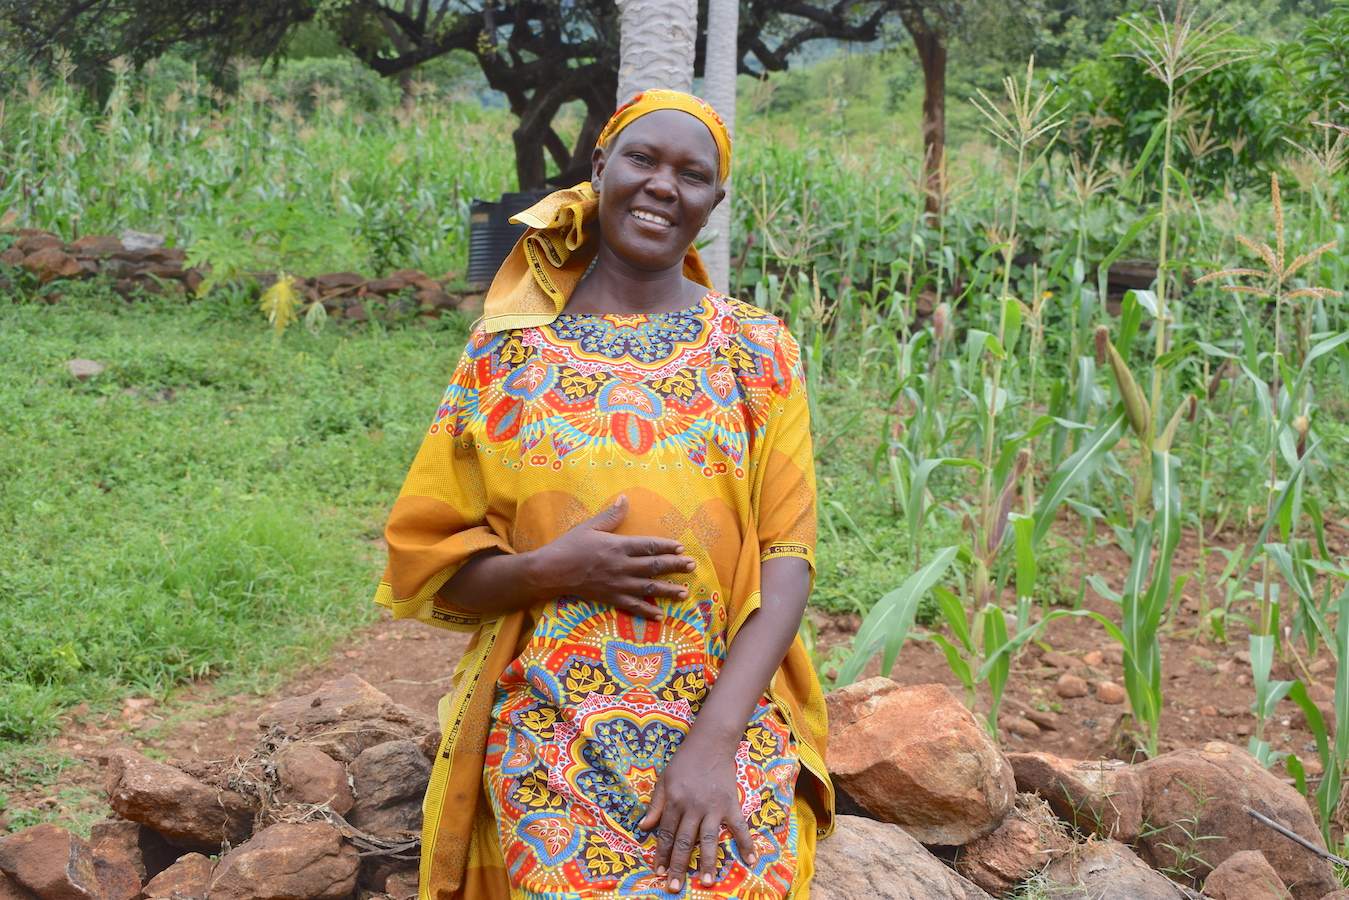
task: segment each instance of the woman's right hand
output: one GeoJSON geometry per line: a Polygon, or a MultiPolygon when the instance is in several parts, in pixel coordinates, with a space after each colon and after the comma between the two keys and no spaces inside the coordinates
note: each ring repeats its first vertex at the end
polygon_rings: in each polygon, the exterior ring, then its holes
{"type": "Polygon", "coordinates": [[[664,614],[647,598],[688,599],[688,590],[681,585],[661,580],[661,576],[691,573],[697,564],[685,554],[683,545],[667,538],[619,535],[612,533],[625,519],[628,512],[628,498],[622,494],[614,504],[574,527],[543,547],[528,553],[527,577],[535,589],[545,596],[571,595],[606,604],[644,618],[660,620],[664,614]]]}

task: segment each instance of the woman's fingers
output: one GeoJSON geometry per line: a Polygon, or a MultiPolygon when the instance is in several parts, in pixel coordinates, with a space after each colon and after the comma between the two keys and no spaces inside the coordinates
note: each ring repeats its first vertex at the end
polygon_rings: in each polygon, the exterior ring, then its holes
{"type": "Polygon", "coordinates": [[[710,887],[716,882],[718,849],[721,829],[721,816],[713,814],[705,817],[700,827],[699,846],[699,864],[697,876],[703,887],[710,887]]]}
{"type": "Polygon", "coordinates": [[[658,848],[668,832],[673,834],[670,843],[667,888],[671,893],[677,893],[682,890],[685,878],[688,873],[692,852],[698,841],[698,821],[694,816],[686,815],[680,817],[677,828],[667,828],[666,823],[673,817],[668,813],[663,818],[661,829],[661,841],[658,841],[658,848]]]}
{"type": "Polygon", "coordinates": [[[693,571],[697,563],[690,557],[672,554],[663,554],[654,556],[633,558],[633,570],[654,577],[674,573],[688,573],[693,571]]]}
{"type": "Polygon", "coordinates": [[[581,525],[596,531],[611,532],[620,526],[625,519],[628,511],[628,500],[626,495],[620,495],[611,506],[604,508],[581,525]]]}
{"type": "Polygon", "coordinates": [[[637,824],[638,829],[645,831],[653,831],[660,823],[663,815],[665,803],[663,785],[658,781],[653,791],[651,801],[642,817],[637,824]]]}
{"type": "Polygon", "coordinates": [[[685,550],[684,545],[672,539],[650,536],[620,536],[622,552],[632,558],[642,560],[646,558],[670,556],[676,557],[684,563],[692,560],[688,557],[683,555],[685,550]]]}
{"type": "Polygon", "coordinates": [[[726,823],[738,848],[741,860],[748,866],[754,866],[758,860],[758,852],[741,810],[737,809],[726,819],[726,823]]]}
{"type": "Polygon", "coordinates": [[[658,621],[663,620],[664,614],[657,606],[643,599],[630,595],[619,595],[613,599],[612,605],[616,608],[637,616],[658,621]]]}

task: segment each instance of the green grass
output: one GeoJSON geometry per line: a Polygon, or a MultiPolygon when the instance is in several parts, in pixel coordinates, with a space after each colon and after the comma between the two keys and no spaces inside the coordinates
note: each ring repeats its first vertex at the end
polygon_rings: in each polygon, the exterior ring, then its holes
{"type": "Polygon", "coordinates": [[[375,538],[459,352],[466,322],[459,320],[400,330],[330,328],[317,340],[298,328],[276,342],[248,299],[220,297],[192,304],[149,300],[129,305],[94,287],[53,306],[29,302],[0,306],[0,400],[8,411],[0,430],[0,524],[6,540],[0,570],[8,595],[0,615],[0,740],[30,740],[45,733],[60,709],[86,699],[96,702],[128,693],[161,694],[187,679],[220,672],[257,687],[322,653],[332,640],[369,621],[378,556],[365,541],[375,538]],[[66,360],[79,356],[105,363],[105,372],[81,384],[66,372],[66,360]]]}

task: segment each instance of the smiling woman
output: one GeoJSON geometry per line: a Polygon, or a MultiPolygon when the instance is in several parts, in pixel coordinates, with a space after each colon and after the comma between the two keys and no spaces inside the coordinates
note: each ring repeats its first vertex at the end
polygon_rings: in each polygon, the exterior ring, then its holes
{"type": "Polygon", "coordinates": [[[593,181],[552,195],[517,218],[531,227],[502,268],[387,524],[390,562],[376,599],[399,615],[476,633],[442,709],[443,741],[425,806],[421,893],[427,899],[807,898],[815,840],[831,829],[833,797],[824,765],[824,699],[797,632],[812,580],[815,531],[814,471],[799,350],[781,320],[712,290],[692,242],[720,200],[730,163],[730,138],[715,112],[689,94],[649,90],[616,112],[593,154],[593,181]]]}

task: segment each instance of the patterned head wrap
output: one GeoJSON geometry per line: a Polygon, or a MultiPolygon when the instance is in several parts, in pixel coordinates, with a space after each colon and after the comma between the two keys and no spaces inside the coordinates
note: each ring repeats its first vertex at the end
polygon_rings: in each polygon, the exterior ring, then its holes
{"type": "Polygon", "coordinates": [[[713,138],[719,153],[718,183],[724,182],[730,174],[731,150],[730,135],[721,117],[703,100],[690,94],[666,89],[655,89],[639,93],[617,110],[601,133],[597,143],[598,147],[607,147],[623,128],[642,116],[658,110],[675,109],[688,113],[698,119],[707,127],[713,138]]]}
{"type": "MultiPolygon", "coordinates": [[[[598,195],[588,181],[551,194],[509,220],[529,227],[499,269],[485,299],[482,329],[488,333],[547,324],[555,320],[596,255],[599,243],[592,225],[598,214],[598,195]]],[[[706,125],[719,151],[719,182],[724,182],[730,171],[731,145],[728,130],[720,117],[705,101],[684,92],[663,89],[643,91],[619,108],[602,131],[596,146],[605,148],[627,125],[644,115],[661,109],[676,109],[694,116],[706,125]]],[[[696,249],[689,247],[682,267],[685,277],[712,288],[711,282],[696,249]]]]}

